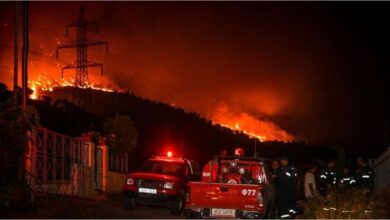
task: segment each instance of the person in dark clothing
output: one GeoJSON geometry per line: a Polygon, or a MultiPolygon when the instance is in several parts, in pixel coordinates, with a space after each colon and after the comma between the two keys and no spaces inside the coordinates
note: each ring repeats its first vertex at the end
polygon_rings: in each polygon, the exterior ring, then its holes
{"type": "Polygon", "coordinates": [[[280,218],[294,218],[296,213],[296,181],[297,173],[295,167],[289,163],[288,157],[284,156],[280,158],[280,166],[277,170],[276,194],[277,207],[280,218]]]}
{"type": "Polygon", "coordinates": [[[277,182],[277,171],[280,166],[278,160],[272,160],[271,164],[270,175],[270,185],[268,190],[269,196],[271,199],[271,207],[273,207],[269,209],[265,216],[266,218],[275,219],[277,216],[277,210],[276,195],[276,191],[275,187],[277,182]]]}
{"type": "Polygon", "coordinates": [[[277,171],[279,167],[280,167],[279,162],[278,160],[273,160],[271,164],[270,178],[270,182],[273,184],[275,184],[277,181],[277,171]]]}
{"type": "Polygon", "coordinates": [[[358,158],[357,159],[357,163],[359,167],[357,171],[356,178],[357,186],[363,188],[365,188],[372,192],[374,188],[374,173],[371,167],[369,167],[368,162],[368,161],[360,157],[358,158]]]}
{"type": "Polygon", "coordinates": [[[346,165],[344,168],[343,166],[342,172],[339,179],[339,188],[342,190],[349,189],[355,186],[356,186],[356,181],[354,177],[350,172],[349,168],[346,165]]]}
{"type": "Polygon", "coordinates": [[[335,162],[333,159],[329,161],[327,165],[327,168],[321,172],[320,177],[320,192],[325,195],[326,194],[330,191],[335,189],[337,185],[337,177],[335,169],[335,162]]]}

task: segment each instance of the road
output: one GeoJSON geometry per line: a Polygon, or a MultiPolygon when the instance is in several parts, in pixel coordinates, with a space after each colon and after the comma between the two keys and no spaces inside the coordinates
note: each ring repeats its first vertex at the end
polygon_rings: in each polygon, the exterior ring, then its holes
{"type": "Polygon", "coordinates": [[[171,215],[168,209],[157,207],[138,206],[135,210],[131,211],[124,210],[122,206],[123,202],[121,198],[107,198],[102,196],[92,199],[62,198],[49,198],[37,200],[33,211],[8,213],[2,214],[2,218],[47,218],[54,219],[63,218],[61,219],[70,218],[109,219],[119,219],[117,218],[126,219],[134,218],[139,219],[181,219],[185,218],[183,214],[179,216],[175,216],[171,215]]]}

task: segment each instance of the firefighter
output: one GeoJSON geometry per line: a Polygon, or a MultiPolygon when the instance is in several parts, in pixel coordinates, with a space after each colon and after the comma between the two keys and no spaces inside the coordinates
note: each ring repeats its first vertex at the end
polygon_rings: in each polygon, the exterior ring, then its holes
{"type": "Polygon", "coordinates": [[[369,168],[368,161],[360,157],[358,158],[357,159],[357,163],[359,167],[357,171],[357,173],[356,178],[358,187],[365,188],[372,192],[372,191],[374,188],[374,175],[373,171],[370,166],[369,168]]]}
{"type": "Polygon", "coordinates": [[[280,162],[280,166],[277,171],[276,194],[276,198],[278,213],[281,218],[294,218],[296,213],[296,181],[297,173],[295,167],[289,163],[288,157],[284,156],[279,158],[280,162]]]}
{"type": "Polygon", "coordinates": [[[342,189],[348,189],[353,187],[356,186],[356,181],[354,177],[350,172],[349,168],[346,166],[344,167],[343,167],[341,175],[339,179],[339,188],[342,189]]]}
{"type": "Polygon", "coordinates": [[[320,177],[320,191],[322,194],[326,194],[330,191],[335,189],[337,185],[337,178],[335,168],[335,162],[333,159],[329,161],[327,165],[327,168],[321,172],[320,177]]]}
{"type": "Polygon", "coordinates": [[[279,161],[275,159],[275,160],[272,161],[271,165],[271,169],[270,173],[271,181],[269,181],[273,184],[275,184],[277,181],[277,171],[279,167],[279,161]]]}
{"type": "Polygon", "coordinates": [[[271,164],[270,177],[270,182],[269,189],[268,191],[271,204],[271,207],[265,215],[266,218],[275,219],[277,214],[277,205],[275,196],[276,194],[276,189],[275,189],[277,181],[277,171],[280,166],[279,163],[279,161],[275,159],[276,160],[272,160],[271,164]]]}

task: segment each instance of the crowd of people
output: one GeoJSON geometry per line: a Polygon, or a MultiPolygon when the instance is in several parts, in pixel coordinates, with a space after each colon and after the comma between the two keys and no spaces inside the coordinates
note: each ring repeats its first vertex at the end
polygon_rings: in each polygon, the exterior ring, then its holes
{"type": "MultiPolygon", "coordinates": [[[[355,160],[358,166],[355,173],[351,172],[351,168],[347,166],[342,167],[339,172],[336,168],[336,164],[334,159],[328,161],[326,168],[320,170],[316,164],[310,164],[307,168],[306,172],[303,176],[302,183],[303,187],[304,199],[309,200],[315,199],[322,195],[326,195],[334,191],[338,192],[349,189],[358,188],[362,188],[367,189],[368,192],[372,192],[374,188],[374,173],[367,160],[360,157],[355,160]]],[[[290,161],[288,157],[284,156],[277,160],[273,160],[271,166],[271,183],[275,188],[275,212],[278,218],[294,218],[297,213],[296,202],[299,189],[298,178],[298,173],[296,168],[290,161]]]]}

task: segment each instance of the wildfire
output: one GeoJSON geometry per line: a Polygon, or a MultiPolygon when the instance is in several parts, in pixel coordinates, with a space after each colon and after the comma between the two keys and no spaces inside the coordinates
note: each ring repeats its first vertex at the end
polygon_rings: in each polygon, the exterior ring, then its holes
{"type": "MultiPolygon", "coordinates": [[[[29,88],[32,90],[32,94],[30,94],[30,99],[37,99],[41,98],[40,95],[43,91],[53,91],[54,88],[62,87],[75,86],[74,84],[75,80],[73,78],[69,78],[65,79],[63,78],[59,80],[57,79],[50,79],[49,77],[45,76],[39,75],[37,79],[38,80],[29,80],[28,83],[29,88]]],[[[85,86],[79,88],[86,88],[103,91],[107,92],[111,92],[120,91],[120,90],[115,88],[111,88],[102,84],[99,84],[89,83],[85,86]]]]}
{"type": "Polygon", "coordinates": [[[235,131],[239,131],[253,138],[257,138],[260,142],[269,141],[277,141],[290,142],[294,140],[293,136],[272,122],[271,121],[263,120],[258,119],[252,116],[247,113],[234,113],[228,110],[227,106],[223,106],[210,117],[214,124],[217,124],[235,131]]]}
{"type": "Polygon", "coordinates": [[[262,135],[258,135],[247,131],[245,130],[240,129],[239,123],[235,123],[234,127],[230,126],[226,124],[220,123],[216,123],[214,124],[219,124],[220,126],[228,128],[232,130],[239,131],[253,138],[255,138],[259,140],[261,142],[267,141],[267,137],[262,135]]]}

